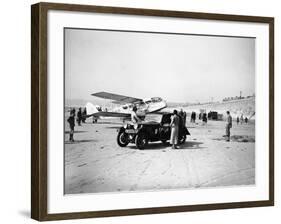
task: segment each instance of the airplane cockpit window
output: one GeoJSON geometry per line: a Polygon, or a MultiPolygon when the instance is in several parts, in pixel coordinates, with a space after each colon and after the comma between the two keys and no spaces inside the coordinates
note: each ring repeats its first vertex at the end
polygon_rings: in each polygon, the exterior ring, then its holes
{"type": "Polygon", "coordinates": [[[152,97],[152,102],[161,102],[163,100],[159,97],[154,97],[153,99],[152,97]]]}
{"type": "Polygon", "coordinates": [[[150,100],[145,101],[146,104],[149,104],[153,101],[150,100]]]}

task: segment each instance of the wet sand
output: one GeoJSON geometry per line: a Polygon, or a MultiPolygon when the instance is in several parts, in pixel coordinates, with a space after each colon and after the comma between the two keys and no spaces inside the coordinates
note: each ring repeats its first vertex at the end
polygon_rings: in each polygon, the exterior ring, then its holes
{"type": "Polygon", "coordinates": [[[202,125],[200,120],[198,124],[186,123],[191,135],[187,137],[187,141],[179,149],[173,150],[171,147],[160,142],[149,143],[147,149],[141,150],[137,149],[133,143],[123,148],[119,147],[116,140],[117,136],[117,129],[123,125],[118,119],[111,119],[99,120],[98,123],[92,124],[90,119],[80,126],[75,125],[74,143],[68,142],[68,127],[66,123],[65,136],[65,194],[88,193],[95,193],[125,191],[136,191],[209,187],[251,185],[255,184],[255,127],[254,123],[238,125],[234,122],[231,131],[232,138],[230,142],[226,142],[222,136],[225,134],[225,122],[221,121],[208,121],[207,125],[202,125]]]}

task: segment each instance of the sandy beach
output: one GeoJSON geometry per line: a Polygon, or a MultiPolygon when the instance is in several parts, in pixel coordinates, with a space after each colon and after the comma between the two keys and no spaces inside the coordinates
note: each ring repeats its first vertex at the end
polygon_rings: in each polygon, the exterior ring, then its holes
{"type": "Polygon", "coordinates": [[[68,127],[66,122],[65,137],[65,194],[88,193],[95,193],[125,191],[137,191],[171,189],[188,188],[214,187],[244,185],[255,185],[255,127],[254,123],[238,125],[234,122],[231,131],[232,138],[230,142],[226,142],[223,137],[225,130],[225,123],[222,121],[208,121],[207,125],[202,125],[201,120],[196,124],[186,123],[191,135],[187,139],[186,143],[176,150],[171,149],[171,147],[160,142],[150,143],[147,149],[141,150],[137,149],[135,145],[130,144],[126,147],[122,148],[118,146],[116,140],[118,128],[122,126],[122,122],[117,119],[108,119],[100,120],[94,125],[89,118],[82,126],[75,126],[74,143],[68,141],[68,127]]]}

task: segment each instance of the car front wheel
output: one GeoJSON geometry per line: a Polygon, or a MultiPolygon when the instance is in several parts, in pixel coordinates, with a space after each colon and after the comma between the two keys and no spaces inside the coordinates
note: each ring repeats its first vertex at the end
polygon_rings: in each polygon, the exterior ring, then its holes
{"type": "Polygon", "coordinates": [[[123,131],[120,131],[118,134],[117,138],[117,142],[120,147],[124,147],[128,145],[129,144],[128,135],[128,134],[123,131]]]}

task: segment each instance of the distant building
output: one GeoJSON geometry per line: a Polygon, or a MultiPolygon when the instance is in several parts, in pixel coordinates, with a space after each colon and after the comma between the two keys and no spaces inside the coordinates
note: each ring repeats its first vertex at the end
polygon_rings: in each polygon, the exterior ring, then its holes
{"type": "Polygon", "coordinates": [[[222,102],[223,101],[224,102],[236,100],[247,99],[254,97],[256,96],[254,95],[250,96],[246,96],[246,97],[239,96],[231,97],[227,97],[223,98],[222,102]]]}

